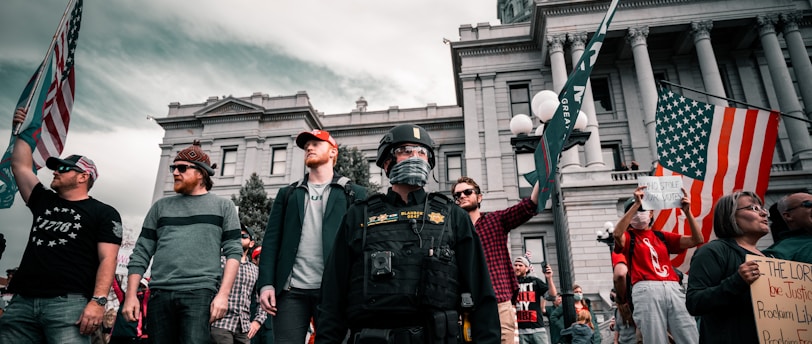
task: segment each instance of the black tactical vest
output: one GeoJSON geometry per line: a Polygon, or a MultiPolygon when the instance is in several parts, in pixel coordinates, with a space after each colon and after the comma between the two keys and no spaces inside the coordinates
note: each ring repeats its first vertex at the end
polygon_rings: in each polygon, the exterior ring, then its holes
{"type": "Polygon", "coordinates": [[[457,309],[460,303],[458,288],[458,271],[454,249],[455,239],[449,216],[449,207],[454,206],[451,200],[442,194],[432,193],[427,196],[425,203],[406,207],[396,207],[387,203],[384,195],[373,195],[363,202],[365,224],[353,234],[351,244],[355,252],[360,252],[352,262],[348,312],[350,318],[363,313],[381,311],[390,314],[412,314],[425,311],[457,309]]]}

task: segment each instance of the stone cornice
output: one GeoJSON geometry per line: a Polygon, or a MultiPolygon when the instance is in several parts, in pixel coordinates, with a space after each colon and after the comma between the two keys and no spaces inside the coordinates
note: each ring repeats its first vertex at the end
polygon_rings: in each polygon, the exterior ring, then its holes
{"type": "MultiPolygon", "coordinates": [[[[573,4],[568,1],[561,1],[556,3],[547,3],[543,5],[537,5],[539,10],[543,12],[545,16],[566,16],[607,11],[610,3],[606,1],[587,3],[589,4],[573,4]]],[[[666,5],[684,4],[696,2],[701,2],[698,0],[643,0],[639,1],[620,1],[617,6],[618,12],[622,9],[632,9],[661,6],[666,5]]]]}
{"type": "Polygon", "coordinates": [[[500,45],[496,46],[474,47],[460,50],[458,54],[462,57],[469,57],[491,55],[497,55],[518,53],[525,52],[536,52],[540,50],[537,43],[524,43],[522,44],[500,45]]]}

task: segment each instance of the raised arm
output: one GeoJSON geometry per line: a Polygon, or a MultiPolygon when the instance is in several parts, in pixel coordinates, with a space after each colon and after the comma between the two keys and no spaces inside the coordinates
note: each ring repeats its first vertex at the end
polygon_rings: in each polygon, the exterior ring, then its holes
{"type": "MultiPolygon", "coordinates": [[[[27,203],[33,189],[39,182],[38,178],[34,172],[33,163],[33,152],[30,144],[18,136],[15,142],[11,158],[11,168],[19,191],[23,201],[27,203]]],[[[17,108],[13,118],[13,127],[25,120],[26,112],[23,108],[17,108]]]]}

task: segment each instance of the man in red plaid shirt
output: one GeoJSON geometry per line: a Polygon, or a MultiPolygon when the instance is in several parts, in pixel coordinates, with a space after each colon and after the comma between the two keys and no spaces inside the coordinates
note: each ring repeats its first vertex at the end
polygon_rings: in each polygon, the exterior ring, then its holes
{"type": "Polygon", "coordinates": [[[526,222],[535,215],[538,199],[538,184],[535,185],[530,197],[523,200],[515,205],[503,210],[487,213],[480,212],[480,205],[482,201],[482,194],[479,185],[472,179],[468,177],[460,177],[452,187],[452,194],[457,204],[468,212],[482,244],[490,276],[498,304],[501,327],[501,343],[506,344],[513,344],[515,340],[516,322],[512,297],[518,289],[518,285],[507,244],[508,232],[526,222]]]}

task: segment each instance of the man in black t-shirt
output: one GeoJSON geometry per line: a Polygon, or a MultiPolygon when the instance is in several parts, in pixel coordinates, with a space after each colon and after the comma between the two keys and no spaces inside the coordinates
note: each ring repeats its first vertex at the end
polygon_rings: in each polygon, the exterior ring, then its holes
{"type": "Polygon", "coordinates": [[[552,270],[547,264],[543,268],[547,283],[536,277],[529,275],[530,263],[526,257],[521,256],[514,259],[514,268],[519,286],[519,292],[516,299],[517,321],[520,339],[520,343],[547,344],[549,338],[544,323],[543,311],[545,306],[544,301],[545,294],[556,295],[557,291],[552,279],[552,270]]]}
{"type": "MultiPolygon", "coordinates": [[[[19,136],[14,145],[11,160],[12,171],[21,196],[33,214],[33,223],[20,266],[8,288],[15,294],[0,321],[0,343],[39,342],[56,343],[91,343],[91,334],[98,329],[103,319],[108,294],[114,275],[118,250],[121,243],[122,227],[119,213],[113,208],[89,196],[88,191],[99,176],[94,161],[80,155],[72,155],[64,159],[53,157],[47,159],[46,166],[54,172],[50,190],[45,188],[34,173],[33,144],[19,136]]],[[[14,115],[14,124],[23,122],[27,113],[19,108],[14,115]]]]}

